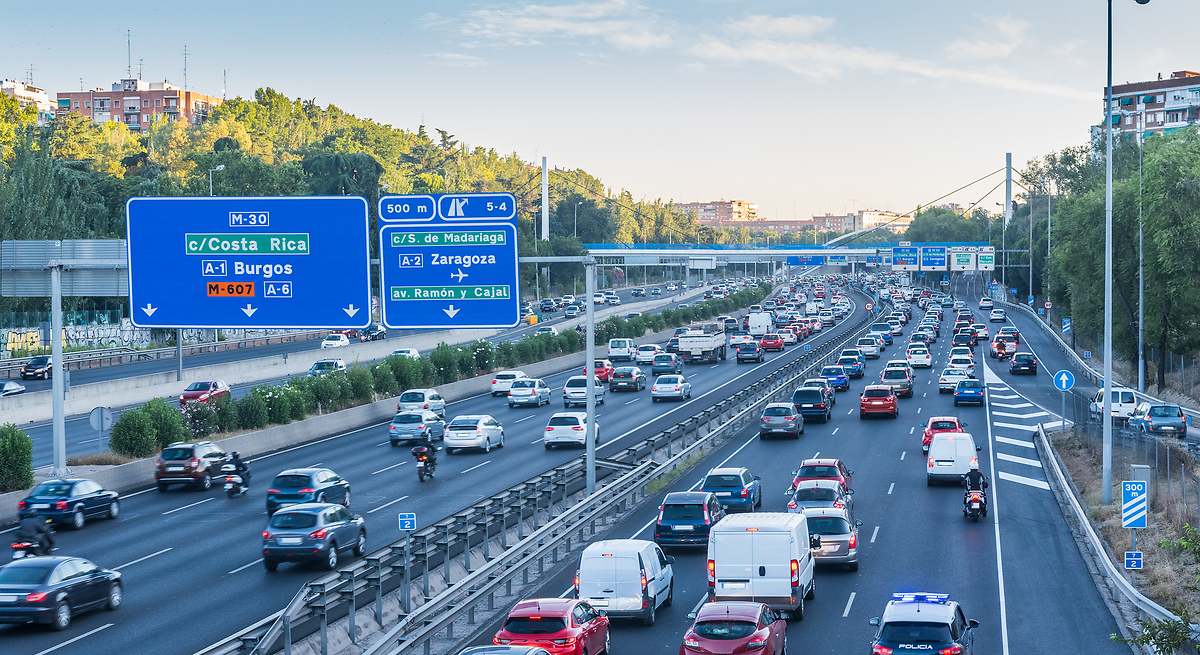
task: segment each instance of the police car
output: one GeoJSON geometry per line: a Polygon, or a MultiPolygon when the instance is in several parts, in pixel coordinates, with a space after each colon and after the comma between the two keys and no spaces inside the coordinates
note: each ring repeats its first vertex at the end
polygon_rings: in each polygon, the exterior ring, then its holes
{"type": "Polygon", "coordinates": [[[877,632],[871,644],[871,655],[899,655],[913,653],[945,655],[973,655],[974,630],[980,625],[975,619],[967,620],[957,602],[950,600],[948,594],[914,592],[892,594],[892,600],[887,603],[882,617],[871,618],[870,624],[877,627],[877,632]]]}

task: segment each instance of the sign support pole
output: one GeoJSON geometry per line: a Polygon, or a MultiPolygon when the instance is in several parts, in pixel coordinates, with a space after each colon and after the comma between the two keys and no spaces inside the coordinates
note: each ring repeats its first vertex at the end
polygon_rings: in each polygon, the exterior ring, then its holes
{"type": "Polygon", "coordinates": [[[589,495],[596,490],[596,462],[595,377],[594,365],[595,353],[595,304],[592,297],[596,291],[595,268],[595,259],[589,258],[585,263],[585,297],[586,309],[585,350],[586,402],[587,426],[585,435],[586,443],[586,490],[589,495]]]}
{"type": "Polygon", "coordinates": [[[183,371],[183,350],[182,345],[183,337],[183,333],[182,329],[178,328],[176,330],[176,381],[182,381],[183,371]]]}
{"type": "Polygon", "coordinates": [[[61,279],[62,265],[58,262],[51,262],[49,268],[51,283],[51,343],[52,365],[52,423],[53,445],[53,473],[56,477],[63,478],[69,476],[66,461],[65,421],[64,402],[64,382],[62,330],[62,290],[61,279]]]}

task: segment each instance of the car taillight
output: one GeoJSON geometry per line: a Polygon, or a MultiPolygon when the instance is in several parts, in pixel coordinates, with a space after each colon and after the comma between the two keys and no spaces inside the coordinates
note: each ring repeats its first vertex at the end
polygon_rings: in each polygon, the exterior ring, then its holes
{"type": "Polygon", "coordinates": [[[423,403],[422,408],[425,409],[429,409],[429,403],[427,402],[425,403],[423,403]]]}
{"type": "Polygon", "coordinates": [[[302,488],[298,490],[298,493],[308,494],[309,493],[313,493],[316,491],[315,488],[302,488]]]}
{"type": "Polygon", "coordinates": [[[700,644],[693,634],[689,632],[685,637],[684,642],[685,647],[696,649],[700,649],[700,644]]]}
{"type": "Polygon", "coordinates": [[[760,649],[764,647],[766,643],[766,636],[756,636],[746,643],[745,648],[749,650],[753,650],[760,649]]]}
{"type": "Polygon", "coordinates": [[[744,487],[741,491],[740,496],[743,498],[748,498],[749,496],[749,489],[744,487]]]}
{"type": "Polygon", "coordinates": [[[19,510],[22,510],[27,508],[28,507],[28,503],[26,501],[22,500],[18,502],[18,506],[19,510]]]}
{"type": "Polygon", "coordinates": [[[193,457],[188,462],[188,466],[191,468],[197,468],[199,465],[199,461],[201,461],[197,458],[193,457]]]}
{"type": "Polygon", "coordinates": [[[267,494],[276,494],[280,493],[280,490],[275,488],[271,488],[267,489],[267,494]]]}
{"type": "Polygon", "coordinates": [[[798,506],[795,500],[792,500],[787,503],[787,508],[790,509],[797,509],[798,506]]]}
{"type": "Polygon", "coordinates": [[[942,649],[938,651],[938,655],[962,655],[963,651],[962,647],[956,644],[952,646],[942,649]]]}
{"type": "Polygon", "coordinates": [[[657,526],[662,524],[664,511],[665,506],[661,505],[660,504],[659,509],[658,517],[656,522],[657,526]]]}
{"type": "Polygon", "coordinates": [[[824,409],[826,406],[827,405],[823,402],[816,404],[816,408],[819,408],[824,409]]]}
{"type": "Polygon", "coordinates": [[[550,432],[554,431],[554,427],[552,426],[547,426],[545,429],[546,432],[550,432]]]}
{"type": "Polygon", "coordinates": [[[927,468],[932,470],[935,466],[935,461],[933,457],[929,457],[927,460],[927,468]]]}
{"type": "Polygon", "coordinates": [[[640,584],[644,594],[648,589],[648,579],[646,573],[643,568],[640,573],[640,584]]]}
{"type": "Polygon", "coordinates": [[[790,561],[791,586],[795,588],[799,586],[799,561],[794,559],[790,561]]]}
{"type": "Polygon", "coordinates": [[[494,385],[498,382],[497,381],[496,379],[492,379],[490,382],[490,384],[494,385]]]}
{"type": "Polygon", "coordinates": [[[68,501],[57,501],[55,504],[55,509],[59,511],[63,511],[67,510],[68,506],[68,501]]]}
{"type": "Polygon", "coordinates": [[[261,531],[261,536],[264,541],[269,540],[270,536],[270,535],[269,531],[265,530],[261,531]]]}
{"type": "Polygon", "coordinates": [[[39,603],[44,601],[48,597],[48,592],[33,592],[28,594],[25,598],[26,602],[35,603],[39,603]]]}
{"type": "Polygon", "coordinates": [[[578,571],[574,574],[573,583],[574,590],[577,596],[578,596],[580,585],[580,576],[578,571]]]}
{"type": "Polygon", "coordinates": [[[715,560],[711,559],[707,559],[707,575],[708,585],[711,589],[715,587],[715,560]]]}
{"type": "Polygon", "coordinates": [[[835,501],[833,505],[834,508],[841,509],[845,507],[845,505],[842,501],[838,500],[840,501],[835,501]]]}
{"type": "Polygon", "coordinates": [[[848,544],[848,549],[856,549],[857,545],[857,533],[851,533],[851,535],[848,544]]]}
{"type": "Polygon", "coordinates": [[[327,529],[321,528],[310,533],[309,537],[316,539],[325,539],[328,533],[327,529]]]}
{"type": "Polygon", "coordinates": [[[584,431],[586,427],[577,425],[570,428],[574,431],[584,431]]]}
{"type": "Polygon", "coordinates": [[[571,646],[575,645],[576,641],[576,637],[565,638],[555,639],[551,642],[556,645],[565,646],[571,646]]]}

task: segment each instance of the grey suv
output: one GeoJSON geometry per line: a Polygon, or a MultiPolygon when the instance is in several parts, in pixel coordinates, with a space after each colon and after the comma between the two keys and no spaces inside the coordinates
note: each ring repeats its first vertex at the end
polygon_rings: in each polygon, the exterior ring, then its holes
{"type": "Polygon", "coordinates": [[[322,503],[305,503],[282,508],[271,516],[267,527],[262,533],[262,546],[263,564],[267,571],[275,571],[280,563],[286,561],[315,561],[332,570],[337,568],[340,553],[349,550],[356,556],[362,557],[366,551],[366,530],[364,517],[353,513],[341,505],[322,503]]]}
{"type": "Polygon", "coordinates": [[[161,452],[156,462],[155,479],[159,492],[166,491],[171,484],[186,484],[202,490],[211,489],[213,477],[220,475],[221,466],[227,462],[228,457],[222,449],[211,441],[201,441],[192,443],[180,442],[172,443],[161,452]]]}
{"type": "Polygon", "coordinates": [[[424,410],[420,411],[402,412],[396,414],[391,421],[388,428],[390,445],[394,447],[404,444],[427,440],[434,441],[444,440],[446,425],[446,421],[431,411],[424,410]]]}

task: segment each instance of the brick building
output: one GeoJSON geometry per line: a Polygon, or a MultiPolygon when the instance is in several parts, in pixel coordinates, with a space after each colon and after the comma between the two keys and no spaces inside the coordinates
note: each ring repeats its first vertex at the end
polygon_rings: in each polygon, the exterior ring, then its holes
{"type": "MultiPolygon", "coordinates": [[[[1113,97],[1112,116],[1114,136],[1161,133],[1166,134],[1185,127],[1200,125],[1200,71],[1181,70],[1173,72],[1166,79],[1160,74],[1156,80],[1113,85],[1113,97]]],[[[1093,136],[1099,138],[1103,136],[1103,117],[1101,123],[1093,127],[1093,136]]],[[[1100,105],[1104,104],[1103,89],[1100,105]]]]}
{"type": "Polygon", "coordinates": [[[193,125],[205,120],[213,108],[223,102],[220,98],[195,91],[182,89],[167,82],[149,82],[140,79],[128,78],[112,84],[111,90],[95,89],[87,91],[58,92],[57,97],[57,114],[76,113],[89,117],[96,123],[110,121],[123,122],[131,131],[138,131],[153,120],[154,116],[163,115],[169,120],[184,120],[193,125]]]}
{"type": "Polygon", "coordinates": [[[702,225],[725,225],[731,223],[758,221],[757,205],[746,200],[720,200],[707,202],[685,203],[678,205],[683,211],[694,216],[697,222],[702,225]]]}

